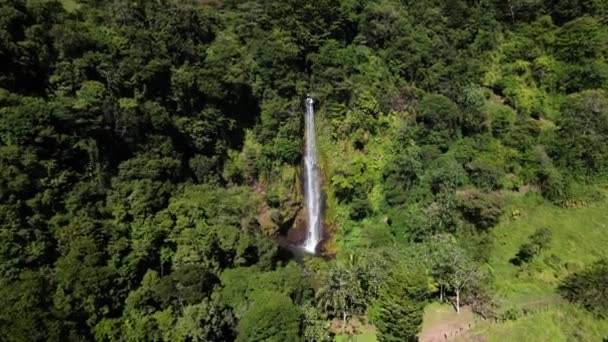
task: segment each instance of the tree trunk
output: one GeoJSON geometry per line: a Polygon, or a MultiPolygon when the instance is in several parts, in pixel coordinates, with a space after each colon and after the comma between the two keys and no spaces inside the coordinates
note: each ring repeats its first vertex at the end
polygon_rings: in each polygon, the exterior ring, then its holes
{"type": "Polygon", "coordinates": [[[513,5],[511,0],[508,0],[508,3],[511,17],[512,21],[512,23],[515,23],[515,18],[514,14],[513,5]]]}
{"type": "Polygon", "coordinates": [[[443,303],[444,299],[443,293],[444,293],[443,285],[440,285],[440,302],[443,303]]]}
{"type": "Polygon", "coordinates": [[[343,311],[343,317],[342,334],[346,333],[345,332],[347,316],[346,311],[343,311]]]}
{"type": "Polygon", "coordinates": [[[455,291],[456,295],[456,309],[458,315],[460,312],[460,289],[456,289],[455,291]]]}

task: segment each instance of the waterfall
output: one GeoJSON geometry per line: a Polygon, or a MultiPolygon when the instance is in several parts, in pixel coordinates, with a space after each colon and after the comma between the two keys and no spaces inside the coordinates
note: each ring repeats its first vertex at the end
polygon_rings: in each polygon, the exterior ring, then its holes
{"type": "Polygon", "coordinates": [[[305,119],[305,149],[304,160],[305,172],[304,176],[305,188],[304,193],[305,205],[307,212],[307,236],[303,246],[306,251],[315,254],[317,246],[321,239],[322,220],[321,213],[321,199],[319,173],[317,163],[315,133],[313,100],[310,96],[305,101],[306,108],[305,119]]]}

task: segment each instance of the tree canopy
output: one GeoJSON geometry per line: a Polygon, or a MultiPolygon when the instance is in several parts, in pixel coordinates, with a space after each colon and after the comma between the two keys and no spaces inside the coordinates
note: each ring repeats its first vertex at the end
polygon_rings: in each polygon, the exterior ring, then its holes
{"type": "MultiPolygon", "coordinates": [[[[358,318],[376,324],[380,341],[412,341],[420,329],[423,305],[430,300],[453,301],[457,309],[490,286],[479,279],[492,247],[492,230],[509,211],[501,195],[536,190],[548,201],[562,207],[585,205],[605,195],[599,188],[608,177],[608,5],[602,0],[449,1],[417,0],[245,0],[132,0],[0,0],[0,330],[7,341],[326,341],[343,332],[358,318]],[[308,94],[314,98],[325,216],[324,259],[296,258],[284,248],[303,222],[301,163],[304,144],[303,100],[308,94]]],[[[588,307],[600,293],[601,263],[569,277],[563,286],[564,297],[588,307]]],[[[516,254],[521,263],[531,262],[548,244],[551,236],[541,229],[516,254]]]]}

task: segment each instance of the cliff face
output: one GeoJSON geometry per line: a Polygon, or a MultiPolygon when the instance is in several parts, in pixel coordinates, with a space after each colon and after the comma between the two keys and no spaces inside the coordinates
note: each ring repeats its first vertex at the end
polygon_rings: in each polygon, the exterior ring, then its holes
{"type": "Polygon", "coordinates": [[[287,236],[289,232],[295,228],[297,222],[301,221],[300,217],[302,210],[302,196],[300,176],[301,172],[297,167],[285,165],[276,172],[276,177],[266,177],[257,182],[254,188],[258,198],[259,203],[258,214],[258,221],[264,234],[271,237],[287,236]]]}

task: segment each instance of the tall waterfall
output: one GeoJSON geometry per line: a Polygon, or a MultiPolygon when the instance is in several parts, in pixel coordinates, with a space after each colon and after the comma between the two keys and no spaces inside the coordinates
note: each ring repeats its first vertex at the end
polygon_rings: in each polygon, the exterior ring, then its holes
{"type": "Polygon", "coordinates": [[[315,254],[317,246],[321,239],[322,220],[321,213],[321,198],[319,174],[317,165],[315,133],[313,100],[310,96],[305,101],[306,108],[305,119],[305,136],[306,144],[304,157],[305,171],[305,188],[304,192],[305,204],[307,212],[307,237],[303,246],[306,251],[315,254]]]}

